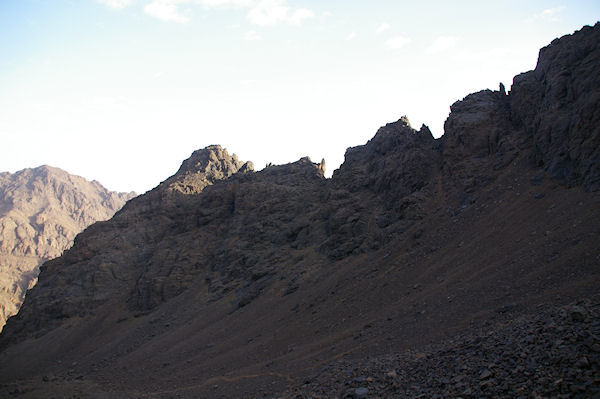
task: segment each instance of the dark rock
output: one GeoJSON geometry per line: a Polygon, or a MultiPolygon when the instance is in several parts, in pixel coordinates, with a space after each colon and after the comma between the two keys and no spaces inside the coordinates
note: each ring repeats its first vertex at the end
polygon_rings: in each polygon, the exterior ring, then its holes
{"type": "MultiPolygon", "coordinates": [[[[570,393],[592,398],[600,391],[600,381],[589,376],[598,374],[600,364],[588,358],[585,348],[575,340],[566,341],[562,339],[573,336],[585,336],[592,330],[591,323],[580,323],[560,314],[569,312],[573,306],[546,308],[515,320],[508,324],[500,321],[493,334],[471,331],[429,348],[431,355],[408,353],[383,356],[353,364],[366,373],[372,370],[398,369],[402,387],[402,395],[398,395],[393,379],[387,379],[388,383],[369,386],[368,395],[375,397],[451,397],[465,396],[474,397],[552,397],[570,393]],[[554,342],[561,342],[560,356],[549,356],[548,348],[554,342]],[[555,325],[552,329],[541,331],[540,325],[555,325]],[[487,368],[469,367],[468,363],[476,363],[487,368]],[[448,378],[452,371],[461,370],[461,374],[448,378]],[[578,354],[579,359],[576,363],[568,360],[578,354]]],[[[347,362],[332,363],[318,378],[317,386],[326,386],[328,379],[338,375],[346,369],[347,362]]],[[[576,305],[586,310],[589,319],[597,321],[600,317],[600,305],[596,302],[590,305],[582,304],[576,305]]],[[[303,391],[303,397],[315,396],[312,390],[303,391]]]]}
{"type": "MultiPolygon", "coordinates": [[[[508,98],[501,93],[485,90],[480,92],[469,95],[451,106],[451,112],[445,123],[442,149],[443,171],[445,188],[450,192],[463,193],[471,193],[491,180],[495,170],[503,168],[509,164],[519,152],[518,140],[511,124],[508,98]]],[[[464,199],[459,206],[466,207],[464,199]]]]}
{"type": "Polygon", "coordinates": [[[485,369],[480,372],[480,376],[479,376],[481,380],[484,380],[490,378],[493,374],[489,369],[485,369]]]}
{"type": "Polygon", "coordinates": [[[589,361],[587,357],[584,356],[578,360],[575,364],[575,367],[582,369],[583,368],[588,368],[590,365],[589,361]]]}
{"type": "Polygon", "coordinates": [[[543,180],[544,179],[542,175],[537,175],[530,179],[531,185],[536,186],[540,186],[543,180]]]}
{"type": "Polygon", "coordinates": [[[508,312],[512,310],[517,306],[516,303],[510,303],[498,309],[497,310],[498,313],[504,313],[508,312]]]}
{"type": "Polygon", "coordinates": [[[583,307],[579,306],[574,306],[570,309],[569,313],[572,320],[578,322],[584,322],[587,318],[587,312],[583,307]]]}
{"type": "Polygon", "coordinates": [[[427,185],[439,160],[436,143],[429,129],[425,125],[418,131],[412,128],[407,118],[403,117],[395,123],[391,123],[379,129],[376,135],[366,145],[350,148],[346,151],[345,161],[339,169],[334,172],[334,181],[341,187],[346,187],[353,192],[364,190],[383,195],[385,200],[393,207],[394,202],[419,191],[427,185]]]}
{"type": "Polygon", "coordinates": [[[543,167],[553,178],[560,179],[570,186],[582,184],[589,190],[597,190],[600,186],[600,113],[596,110],[600,100],[600,78],[597,73],[592,72],[600,61],[599,49],[600,43],[600,24],[585,27],[572,35],[568,35],[554,41],[548,46],[540,50],[539,58],[535,70],[515,76],[509,97],[512,120],[523,129],[533,142],[533,157],[537,165],[543,167]]]}
{"type": "Polygon", "coordinates": [[[252,163],[245,163],[238,160],[236,155],[229,156],[226,150],[218,145],[213,145],[200,150],[194,151],[190,157],[183,162],[176,174],[162,183],[161,187],[166,190],[170,191],[174,191],[185,194],[196,194],[200,192],[209,185],[214,184],[217,180],[222,180],[242,170],[244,173],[253,171],[252,163]]]}
{"type": "Polygon", "coordinates": [[[359,387],[354,390],[354,398],[359,399],[361,399],[366,398],[369,393],[369,389],[365,387],[359,387]]]}

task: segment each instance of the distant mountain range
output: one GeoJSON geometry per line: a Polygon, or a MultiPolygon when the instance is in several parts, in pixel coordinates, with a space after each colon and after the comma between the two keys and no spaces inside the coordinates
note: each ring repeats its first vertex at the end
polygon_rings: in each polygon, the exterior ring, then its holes
{"type": "Polygon", "coordinates": [[[75,236],[85,228],[96,221],[109,219],[129,199],[134,197],[135,193],[120,193],[108,191],[96,181],[89,182],[82,177],[71,175],[60,169],[47,166],[42,166],[32,169],[26,169],[13,173],[0,173],[0,332],[7,318],[17,313],[26,293],[36,282],[40,264],[50,259],[60,256],[64,250],[70,247],[75,236]]]}
{"type": "Polygon", "coordinates": [[[259,172],[218,145],[193,152],[176,174],[148,192],[127,202],[110,220],[93,224],[77,236],[71,249],[42,265],[38,284],[29,292],[19,314],[9,319],[0,339],[0,395],[42,398],[75,396],[123,398],[340,397],[596,397],[600,392],[600,252],[600,27],[600,23],[556,40],[541,50],[536,69],[516,76],[510,89],[486,90],[471,94],[452,105],[442,138],[435,140],[426,125],[415,130],[405,117],[380,128],[365,145],[347,149],[344,162],[329,180],[324,177],[324,165],[304,158],[290,164],[269,166],[259,172]]]}

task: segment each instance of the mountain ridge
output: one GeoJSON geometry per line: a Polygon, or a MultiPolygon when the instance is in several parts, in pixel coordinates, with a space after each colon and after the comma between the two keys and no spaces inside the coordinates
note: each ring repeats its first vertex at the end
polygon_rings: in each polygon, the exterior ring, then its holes
{"type": "Polygon", "coordinates": [[[45,165],[34,168],[28,168],[12,173],[4,172],[0,174],[0,260],[2,287],[2,300],[0,304],[0,329],[4,326],[5,319],[17,312],[27,290],[35,285],[40,264],[61,254],[63,250],[69,247],[76,234],[96,220],[108,218],[126,202],[135,193],[118,193],[107,190],[97,181],[88,181],[81,177],[70,174],[61,169],[45,165]]]}
{"type": "MultiPolygon", "coordinates": [[[[40,280],[16,317],[10,319],[0,339],[3,378],[21,380],[37,395],[44,393],[41,376],[55,373],[54,390],[81,388],[88,397],[100,392],[125,397],[182,395],[219,397],[273,395],[291,386],[301,387],[303,379],[339,358],[360,362],[364,357],[422,347],[481,325],[492,326],[508,323],[513,316],[528,316],[543,304],[561,305],[597,294],[599,277],[597,247],[600,225],[597,160],[600,119],[597,109],[600,27],[599,23],[556,41],[542,52],[535,70],[516,76],[510,92],[485,90],[469,95],[452,105],[442,138],[435,140],[426,125],[415,131],[406,117],[380,128],[367,144],[347,149],[343,165],[325,180],[322,165],[304,158],[290,164],[271,166],[257,172],[217,145],[195,152],[176,174],[146,194],[129,201],[111,220],[93,225],[78,235],[72,248],[43,266],[40,280]],[[586,88],[585,95],[573,96],[581,86],[586,88]],[[569,74],[558,64],[569,61],[569,74]]],[[[591,371],[598,370],[595,354],[587,352],[591,371]]],[[[483,395],[482,386],[472,388],[483,395]]]]}

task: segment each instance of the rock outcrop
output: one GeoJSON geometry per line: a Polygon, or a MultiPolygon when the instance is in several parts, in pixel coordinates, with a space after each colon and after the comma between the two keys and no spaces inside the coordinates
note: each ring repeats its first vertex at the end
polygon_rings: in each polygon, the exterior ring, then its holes
{"type": "Polygon", "coordinates": [[[0,174],[0,332],[7,318],[17,313],[27,290],[35,285],[39,271],[38,266],[45,261],[60,256],[64,250],[71,246],[75,236],[86,227],[98,220],[107,220],[129,199],[133,197],[134,193],[120,193],[108,191],[96,181],[90,182],[78,176],[71,175],[59,169],[47,166],[42,166],[34,169],[24,169],[13,174],[7,173],[0,174]]]}
{"type": "Polygon", "coordinates": [[[554,178],[560,179],[569,186],[582,184],[589,190],[598,190],[600,186],[600,77],[597,71],[600,60],[598,24],[593,27],[585,27],[575,34],[556,39],[548,46],[540,50],[538,63],[535,70],[515,76],[510,95],[511,120],[532,140],[533,150],[532,155],[537,165],[543,168],[554,178]]]}
{"type": "Polygon", "coordinates": [[[443,149],[444,171],[448,178],[447,189],[468,192],[494,178],[494,172],[507,166],[523,151],[527,151],[533,163],[567,186],[583,185],[587,190],[595,191],[600,188],[600,79],[594,71],[600,63],[599,29],[597,25],[593,27],[585,27],[575,35],[570,35],[555,40],[548,46],[540,50],[539,59],[535,70],[523,73],[515,77],[510,93],[506,94],[503,84],[498,91],[486,90],[469,95],[451,106],[451,112],[444,126],[443,149]]]}
{"type": "Polygon", "coordinates": [[[389,124],[379,129],[375,136],[365,145],[347,149],[345,156],[345,160],[339,169],[334,172],[333,181],[338,187],[342,187],[352,192],[367,190],[377,195],[385,194],[384,202],[391,202],[420,190],[430,182],[434,168],[439,168],[439,155],[438,146],[427,126],[423,125],[419,131],[412,128],[407,118],[403,117],[396,122],[389,124]]]}
{"type": "Polygon", "coordinates": [[[253,166],[251,162],[246,163],[239,161],[236,155],[229,156],[226,150],[218,145],[211,145],[202,150],[195,151],[188,159],[183,162],[180,168],[175,175],[166,180],[160,187],[161,190],[173,191],[185,194],[199,194],[206,186],[214,184],[216,181],[225,179],[238,172],[249,172],[253,171],[253,166]]]}
{"type": "MultiPolygon", "coordinates": [[[[597,107],[600,24],[561,39],[542,51],[536,70],[516,77],[511,92],[487,90],[469,95],[452,106],[443,137],[435,141],[426,125],[415,131],[406,118],[382,127],[367,144],[347,150],[344,164],[326,180],[323,162],[316,164],[307,158],[285,165],[271,165],[257,172],[217,145],[194,152],[177,173],[151,191],[128,202],[111,220],[94,224],[78,235],[72,248],[42,266],[39,282],[31,291],[18,315],[10,319],[0,339],[0,393],[3,381],[21,381],[21,388],[5,383],[6,391],[25,388],[32,396],[75,391],[117,397],[252,397],[273,395],[291,385],[298,386],[340,357],[348,362],[424,346],[475,328],[494,331],[518,316],[532,315],[543,304],[559,305],[596,295],[600,277],[597,252],[600,200],[597,188],[597,107]],[[554,93],[559,80],[568,88],[554,93]]],[[[599,345],[593,336],[585,336],[586,344],[561,351],[561,356],[584,356],[599,345]]],[[[391,386],[374,392],[434,393],[420,388],[391,386]]],[[[489,388],[481,385],[473,389],[462,385],[441,393],[482,392],[489,388]]],[[[441,382],[460,376],[420,375],[409,378],[441,382]]],[[[364,381],[353,392],[354,396],[369,393],[364,381]]],[[[456,382],[477,381],[473,370],[456,382]]],[[[585,378],[579,376],[568,379],[575,385],[585,378]]],[[[487,371],[478,378],[489,381],[487,371]]]]}

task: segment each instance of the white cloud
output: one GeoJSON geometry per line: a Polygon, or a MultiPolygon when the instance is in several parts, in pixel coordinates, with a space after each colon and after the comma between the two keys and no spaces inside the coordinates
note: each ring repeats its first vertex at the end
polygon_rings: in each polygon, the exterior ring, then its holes
{"type": "Polygon", "coordinates": [[[246,7],[251,5],[256,1],[252,0],[197,0],[196,3],[203,5],[210,8],[213,7],[246,7]]]}
{"type": "Polygon", "coordinates": [[[287,20],[288,21],[292,24],[295,25],[300,25],[305,19],[309,19],[314,17],[314,12],[308,9],[304,8],[300,8],[293,11],[287,20]]]}
{"type": "Polygon", "coordinates": [[[247,15],[248,20],[253,24],[261,26],[272,25],[279,23],[286,23],[294,25],[299,25],[306,19],[314,17],[314,13],[310,10],[303,8],[292,9],[286,5],[288,3],[284,0],[261,0],[252,5],[247,15]]]}
{"type": "Polygon", "coordinates": [[[437,53],[451,49],[455,47],[457,42],[457,38],[453,36],[440,36],[435,39],[432,45],[428,47],[425,51],[426,54],[433,54],[437,53]]]}
{"type": "MultiPolygon", "coordinates": [[[[188,16],[182,13],[179,7],[183,5],[204,7],[206,9],[248,9],[247,18],[250,23],[261,26],[272,25],[280,23],[295,25],[301,25],[305,20],[315,17],[314,11],[304,8],[295,8],[288,6],[287,0],[153,0],[143,8],[147,14],[159,19],[167,21],[182,22],[186,22],[189,20],[188,16]]],[[[98,0],[105,2],[129,2],[133,0],[98,0]]]]}
{"type": "Polygon", "coordinates": [[[386,41],[386,46],[391,49],[399,49],[411,42],[411,39],[407,37],[401,36],[396,36],[391,38],[386,41]]]}
{"type": "Polygon", "coordinates": [[[131,4],[132,0],[98,0],[96,1],[107,6],[111,8],[118,9],[124,8],[130,4],[131,4]]]}
{"type": "Polygon", "coordinates": [[[249,41],[253,41],[260,40],[261,38],[261,37],[256,31],[252,30],[248,31],[244,34],[244,40],[249,41]]]}
{"type": "Polygon", "coordinates": [[[181,13],[177,5],[182,1],[174,0],[154,0],[148,4],[144,7],[144,11],[149,15],[158,19],[165,21],[184,23],[189,20],[187,16],[181,13]]]}
{"type": "Polygon", "coordinates": [[[391,26],[387,23],[383,23],[377,28],[376,33],[378,34],[382,33],[388,30],[391,26]]]}
{"type": "Polygon", "coordinates": [[[559,15],[565,8],[566,10],[566,6],[560,6],[558,7],[557,7],[546,9],[539,13],[534,15],[532,19],[532,20],[543,19],[549,21],[559,21],[560,19],[559,15]]]}
{"type": "Polygon", "coordinates": [[[345,39],[349,41],[354,39],[355,37],[356,39],[357,34],[355,32],[351,32],[345,39]]]}

